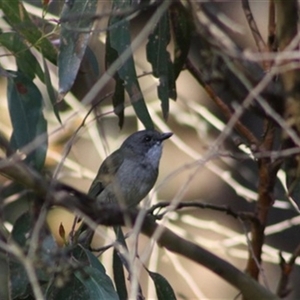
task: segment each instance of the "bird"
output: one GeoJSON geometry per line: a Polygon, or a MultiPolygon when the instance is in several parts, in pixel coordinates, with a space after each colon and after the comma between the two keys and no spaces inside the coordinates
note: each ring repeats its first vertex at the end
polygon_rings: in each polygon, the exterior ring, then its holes
{"type": "MultiPolygon", "coordinates": [[[[87,195],[94,199],[99,203],[110,203],[118,205],[123,209],[128,209],[136,207],[147,195],[153,187],[158,177],[160,159],[162,154],[163,142],[172,136],[173,132],[161,133],[153,129],[148,129],[134,132],[121,144],[120,148],[115,151],[104,160],[99,169],[97,174],[90,187],[87,195]]],[[[84,222],[77,231],[77,235],[84,246],[89,246],[92,240],[93,234],[93,230],[89,229],[84,222]]],[[[123,237],[123,232],[118,225],[113,227],[118,240],[122,239],[125,246],[125,241],[123,237]]]]}
{"type": "Polygon", "coordinates": [[[96,177],[92,183],[88,193],[89,196],[94,198],[101,203],[114,203],[123,208],[130,208],[135,207],[143,200],[153,187],[158,177],[160,159],[162,154],[163,142],[172,136],[173,132],[161,133],[153,129],[147,129],[133,133],[123,142],[121,146],[104,160],[100,167],[96,177]]]}

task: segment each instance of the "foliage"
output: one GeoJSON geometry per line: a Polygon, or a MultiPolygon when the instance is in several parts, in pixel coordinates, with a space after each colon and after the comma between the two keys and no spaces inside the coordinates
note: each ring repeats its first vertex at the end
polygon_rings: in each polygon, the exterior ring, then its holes
{"type": "MultiPolygon", "coordinates": [[[[279,222],[287,220],[298,225],[299,180],[300,112],[298,85],[299,76],[298,55],[298,2],[269,1],[268,39],[262,37],[247,0],[243,0],[241,5],[255,43],[256,51],[245,50],[233,35],[240,30],[222,11],[218,3],[207,3],[168,1],[125,1],[113,0],[109,5],[95,0],[42,1],[40,8],[19,0],[0,0],[2,15],[0,41],[3,51],[0,60],[0,73],[6,80],[6,107],[11,123],[10,133],[3,125],[0,134],[0,173],[10,179],[1,179],[1,206],[0,247],[9,271],[6,279],[7,293],[0,296],[12,299],[114,299],[141,298],[145,296],[145,285],[140,275],[142,271],[149,280],[148,294],[159,299],[177,299],[179,287],[168,279],[169,273],[158,267],[156,255],[159,250],[151,242],[144,253],[138,247],[138,237],[141,232],[163,247],[166,254],[171,251],[207,268],[231,285],[247,299],[275,299],[289,295],[290,275],[299,253],[299,240],[287,253],[283,244],[274,249],[281,254],[275,258],[266,242],[267,235],[290,229],[279,222]],[[88,153],[83,154],[83,161],[75,165],[70,153],[82,133],[87,131],[99,153],[105,153],[105,133],[103,121],[111,117],[111,110],[116,116],[114,123],[124,130],[132,120],[139,122],[146,128],[173,129],[175,146],[192,159],[192,163],[182,163],[163,181],[162,185],[187,170],[189,175],[181,178],[180,185],[172,184],[171,201],[154,204],[146,213],[143,209],[124,212],[118,208],[98,204],[84,193],[57,180],[67,169],[83,178],[91,179],[94,175],[84,164],[88,153]],[[196,242],[190,242],[191,232],[185,228],[186,238],[181,237],[169,229],[192,220],[188,226],[202,227],[200,220],[189,214],[190,209],[220,211],[238,221],[241,233],[214,229],[217,235],[228,234],[227,243],[242,247],[247,270],[243,273],[238,266],[203,248],[196,242]],[[98,251],[91,251],[75,220],[70,231],[62,223],[56,232],[50,232],[47,223],[47,215],[58,205],[84,218],[85,223],[94,230],[97,225],[125,225],[133,228],[128,249],[123,235],[117,234],[117,241],[112,240],[98,251]],[[207,204],[201,201],[186,201],[191,183],[204,170],[210,170],[244,205],[231,208],[228,202],[207,204]],[[268,288],[267,272],[263,269],[264,252],[281,266],[277,291],[274,286],[268,288]],[[187,137],[179,137],[183,130],[192,134],[194,139],[207,151],[197,151],[189,145],[187,137]],[[190,86],[194,86],[208,97],[206,107],[200,104],[190,86]],[[51,165],[55,143],[64,145],[63,154],[51,165]],[[105,270],[111,267],[106,264],[105,255],[113,247],[112,275],[105,270]],[[182,92],[179,83],[185,73],[191,74],[182,92]],[[281,221],[269,218],[278,211],[283,212],[281,221]],[[150,94],[144,80],[151,77],[150,94]],[[178,217],[178,222],[172,220],[172,212],[178,217]],[[16,203],[18,207],[15,212],[12,206],[16,203]],[[13,226],[8,230],[8,222],[13,226]]],[[[186,293],[195,297],[205,297],[189,275],[187,269],[176,261],[175,270],[188,283],[186,293]]],[[[211,200],[217,189],[213,185],[201,186],[208,191],[206,198],[211,200]]],[[[168,162],[174,166],[178,163],[173,158],[168,162]]],[[[198,199],[204,196],[199,192],[194,198],[198,199]]]]}

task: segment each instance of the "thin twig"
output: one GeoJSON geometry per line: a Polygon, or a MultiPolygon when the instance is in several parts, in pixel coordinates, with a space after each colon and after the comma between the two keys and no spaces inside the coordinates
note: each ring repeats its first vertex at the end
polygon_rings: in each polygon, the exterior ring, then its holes
{"type": "Polygon", "coordinates": [[[242,6],[251,31],[254,39],[258,48],[259,52],[265,52],[267,47],[266,43],[265,42],[262,37],[252,13],[248,0],[242,0],[242,6]]]}
{"type": "MultiPolygon", "coordinates": [[[[209,209],[217,211],[225,212],[226,214],[231,216],[237,219],[254,221],[256,220],[257,221],[254,215],[255,214],[244,212],[236,212],[229,207],[230,206],[222,205],[215,205],[198,201],[187,201],[183,202],[179,202],[175,210],[179,210],[185,208],[194,208],[209,209]]],[[[155,213],[156,210],[160,211],[162,208],[166,208],[170,206],[172,203],[167,201],[162,202],[161,200],[160,202],[152,206],[147,212],[153,215],[154,215],[156,219],[160,220],[165,214],[169,212],[168,210],[165,211],[161,213],[155,213]]]]}
{"type": "MultiPolygon", "coordinates": [[[[255,252],[254,251],[251,239],[249,237],[248,232],[242,219],[239,219],[242,225],[246,239],[247,244],[249,253],[256,264],[256,265],[259,270],[259,274],[262,276],[265,286],[270,290],[269,286],[265,272],[261,263],[256,256],[255,252]]],[[[257,222],[257,219],[256,220],[257,222]]]]}
{"type": "Polygon", "coordinates": [[[280,259],[281,277],[278,284],[277,289],[277,295],[282,298],[286,297],[291,291],[291,290],[288,285],[289,283],[290,276],[294,268],[296,260],[300,255],[300,245],[298,245],[294,251],[288,262],[287,263],[280,251],[279,255],[280,259]]]}
{"type": "Polygon", "coordinates": [[[276,32],[276,28],[275,9],[275,5],[274,0],[269,0],[269,10],[268,29],[268,45],[269,51],[275,52],[276,51],[277,51],[276,32]]]}
{"type": "Polygon", "coordinates": [[[83,119],[81,123],[77,128],[73,134],[70,139],[67,143],[65,147],[65,150],[62,156],[62,158],[60,162],[56,167],[52,177],[54,179],[56,179],[61,170],[63,166],[64,162],[69,154],[77,136],[80,130],[85,126],[87,119],[92,112],[93,112],[94,108],[113,94],[113,92],[110,92],[94,103],[90,108],[83,119]]]}

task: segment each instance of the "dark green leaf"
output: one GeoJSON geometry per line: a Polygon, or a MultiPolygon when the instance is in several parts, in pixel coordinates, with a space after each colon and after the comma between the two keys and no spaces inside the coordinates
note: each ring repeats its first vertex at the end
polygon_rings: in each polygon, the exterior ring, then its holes
{"type": "Polygon", "coordinates": [[[93,300],[99,300],[101,299],[106,300],[110,300],[119,299],[117,294],[114,288],[111,280],[104,271],[102,272],[95,268],[91,267],[85,267],[83,272],[77,271],[75,274],[76,278],[82,283],[89,292],[89,296],[88,299],[93,300]]]}
{"type": "Polygon", "coordinates": [[[18,68],[24,73],[31,79],[35,79],[34,78],[36,74],[43,83],[44,80],[44,75],[39,63],[35,57],[30,51],[27,45],[24,44],[20,35],[14,32],[8,32],[0,34],[0,44],[7,48],[11,53],[15,56],[18,68]]]}
{"type": "Polygon", "coordinates": [[[174,75],[175,79],[177,79],[185,64],[186,60],[190,47],[191,37],[193,30],[192,23],[190,17],[188,13],[181,3],[175,3],[170,7],[171,15],[171,22],[174,34],[174,42],[175,46],[174,53],[174,65],[173,63],[174,71],[174,75]]]}
{"type": "Polygon", "coordinates": [[[27,246],[28,237],[30,234],[30,233],[32,226],[32,220],[28,212],[26,212],[17,219],[15,223],[12,231],[11,236],[13,239],[13,240],[19,244],[19,246],[23,247],[27,246]]]}
{"type": "Polygon", "coordinates": [[[11,299],[16,299],[17,297],[24,298],[29,294],[28,291],[29,282],[26,271],[25,270],[21,263],[18,262],[9,257],[9,275],[10,295],[11,299]]]}
{"type": "MultiPolygon", "coordinates": [[[[17,297],[24,296],[28,294],[28,289],[29,281],[27,277],[27,273],[21,263],[17,261],[10,254],[8,258],[9,264],[9,274],[10,290],[11,298],[14,299],[17,297]]],[[[30,233],[32,222],[28,213],[25,213],[17,219],[14,225],[11,235],[14,241],[18,243],[23,249],[27,246],[28,237],[30,233]]]]}
{"type": "Polygon", "coordinates": [[[128,299],[128,295],[126,285],[125,277],[124,273],[123,264],[116,249],[114,249],[113,254],[113,270],[114,280],[118,295],[120,300],[124,300],[128,299]]]}
{"type": "Polygon", "coordinates": [[[54,64],[56,64],[57,51],[51,43],[38,28],[32,21],[29,15],[23,5],[21,1],[15,0],[9,0],[11,1],[4,0],[0,0],[0,6],[5,16],[7,21],[14,29],[20,35],[43,54],[46,58],[54,64]]]}
{"type": "Polygon", "coordinates": [[[175,80],[173,72],[173,67],[167,47],[170,41],[170,30],[168,13],[165,13],[155,28],[152,34],[150,34],[148,43],[147,44],[147,60],[151,63],[153,71],[153,75],[159,79],[160,83],[158,87],[158,96],[161,101],[162,108],[163,114],[165,119],[167,119],[169,111],[169,98],[176,99],[176,91],[175,80]]]}
{"type": "MultiPolygon", "coordinates": [[[[131,56],[121,67],[118,72],[119,77],[123,80],[124,87],[126,91],[130,97],[131,103],[135,111],[137,116],[141,121],[145,127],[149,129],[154,127],[144,99],[142,93],[139,83],[137,79],[133,57],[131,56]]],[[[112,16],[109,21],[109,28],[108,42],[112,48],[116,50],[119,56],[126,50],[130,48],[131,41],[129,21],[125,18],[121,19],[123,18],[116,16],[112,16]]],[[[127,8],[131,5],[129,1],[123,1],[115,0],[113,6],[113,10],[122,10],[127,8]]]]}
{"type": "MultiPolygon", "coordinates": [[[[118,252],[115,248],[113,255],[113,268],[115,284],[116,284],[118,293],[120,299],[126,299],[127,292],[125,284],[125,279],[123,266],[125,267],[130,277],[131,271],[130,266],[128,261],[124,254],[119,251],[118,252]]],[[[115,226],[114,229],[116,235],[116,239],[119,244],[122,245],[123,248],[128,250],[124,234],[121,227],[119,226],[115,226]]],[[[138,285],[138,290],[140,295],[142,295],[142,290],[140,285],[138,285]]]]}
{"type": "Polygon", "coordinates": [[[161,275],[157,273],[151,272],[148,269],[147,271],[149,275],[152,279],[155,285],[156,292],[158,300],[176,300],[176,297],[172,287],[171,286],[165,278],[161,275]]]}
{"type": "MultiPolygon", "coordinates": [[[[114,94],[112,98],[113,102],[114,112],[118,117],[119,121],[119,127],[122,128],[124,123],[124,105],[125,101],[124,86],[124,82],[119,76],[117,72],[114,76],[115,82],[116,80],[115,90],[114,94]]],[[[110,42],[110,34],[108,31],[107,35],[106,46],[106,52],[105,50],[106,56],[106,62],[107,66],[108,66],[114,62],[118,57],[118,53],[115,49],[111,47],[110,42]]]]}
{"type": "Polygon", "coordinates": [[[47,300],[70,300],[74,299],[79,300],[90,300],[90,292],[74,274],[72,274],[70,279],[69,280],[63,287],[60,288],[56,287],[53,283],[47,290],[46,295],[45,295],[47,300]]]}
{"type": "MultiPolygon", "coordinates": [[[[115,226],[114,229],[114,231],[116,235],[116,240],[123,248],[128,250],[128,249],[125,238],[122,228],[119,226],[115,226]]],[[[126,258],[119,252],[118,254],[123,265],[124,265],[128,272],[130,272],[130,267],[128,262],[126,258]]]]}
{"type": "Polygon", "coordinates": [[[97,0],[73,0],[75,1],[65,3],[65,5],[62,16],[62,20],[60,40],[60,50],[58,58],[59,76],[59,99],[62,99],[67,92],[71,89],[76,77],[84,54],[86,49],[90,34],[90,30],[93,23],[92,19],[88,15],[96,12],[97,0]]]}
{"type": "Polygon", "coordinates": [[[32,142],[33,150],[26,156],[26,161],[32,165],[37,169],[41,169],[44,164],[47,148],[47,124],[42,111],[43,106],[42,95],[32,80],[28,78],[20,72],[11,72],[12,76],[8,78],[7,96],[10,116],[13,128],[13,132],[11,138],[11,145],[15,150],[20,149],[32,142]]]}
{"type": "Polygon", "coordinates": [[[61,123],[60,114],[59,116],[59,111],[56,104],[57,97],[54,89],[51,82],[50,72],[49,71],[46,60],[43,57],[44,75],[45,73],[44,79],[45,77],[45,83],[49,97],[50,100],[53,108],[53,111],[58,121],[61,123]]]}
{"type": "Polygon", "coordinates": [[[88,261],[90,266],[98,270],[103,273],[105,273],[106,272],[104,267],[97,257],[90,251],[82,247],[81,248],[86,257],[87,261],[88,261]]]}
{"type": "MultiPolygon", "coordinates": [[[[104,267],[95,255],[88,250],[78,245],[72,252],[72,258],[74,258],[77,264],[79,263],[82,267],[72,273],[63,287],[59,288],[54,285],[51,285],[46,294],[47,299],[53,299],[57,300],[62,299],[85,299],[94,300],[118,299],[118,297],[111,280],[107,275],[104,267]]],[[[59,282],[59,278],[55,278],[55,282],[59,282]]]]}

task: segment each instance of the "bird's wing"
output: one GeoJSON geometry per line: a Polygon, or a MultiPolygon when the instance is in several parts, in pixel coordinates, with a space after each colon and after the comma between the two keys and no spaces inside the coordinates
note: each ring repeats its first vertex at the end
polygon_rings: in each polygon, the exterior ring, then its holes
{"type": "Polygon", "coordinates": [[[91,186],[89,190],[88,195],[94,198],[96,198],[103,190],[109,183],[111,183],[116,173],[124,160],[122,155],[120,155],[120,151],[118,150],[117,150],[107,157],[101,165],[99,169],[98,173],[91,186]]]}

